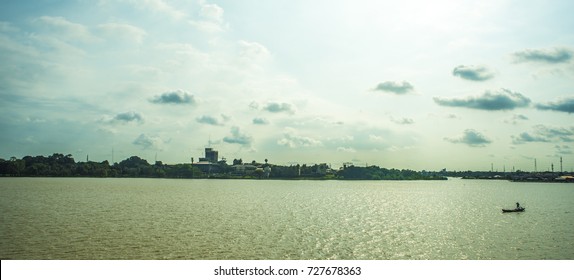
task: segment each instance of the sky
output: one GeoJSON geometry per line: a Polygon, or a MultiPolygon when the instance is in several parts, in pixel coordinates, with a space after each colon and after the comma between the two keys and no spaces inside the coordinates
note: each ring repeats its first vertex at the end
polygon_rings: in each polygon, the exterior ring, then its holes
{"type": "Polygon", "coordinates": [[[564,171],[574,169],[574,19],[574,1],[455,1],[277,0],[273,1],[135,0],[47,0],[41,1],[7,0],[0,3],[0,159],[30,155],[72,154],[77,161],[120,161],[134,154],[151,162],[156,159],[169,164],[197,161],[205,147],[212,147],[229,162],[239,159],[285,165],[326,163],[337,169],[345,163],[417,170],[534,170],[534,158],[539,170],[559,169],[562,156],[564,171]]]}

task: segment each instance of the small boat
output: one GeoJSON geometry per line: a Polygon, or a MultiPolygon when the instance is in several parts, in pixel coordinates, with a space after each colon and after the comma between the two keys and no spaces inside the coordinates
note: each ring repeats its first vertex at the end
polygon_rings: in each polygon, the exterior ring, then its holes
{"type": "Polygon", "coordinates": [[[525,208],[523,207],[518,207],[520,208],[510,209],[502,209],[503,214],[504,213],[511,212],[524,212],[525,210],[525,208]]]}

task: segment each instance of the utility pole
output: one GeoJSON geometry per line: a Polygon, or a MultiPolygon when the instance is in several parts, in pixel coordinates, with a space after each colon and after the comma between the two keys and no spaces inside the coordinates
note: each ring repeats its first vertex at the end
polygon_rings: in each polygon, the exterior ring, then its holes
{"type": "Polygon", "coordinates": [[[563,173],[563,161],[561,156],[560,159],[560,172],[563,173]]]}
{"type": "Polygon", "coordinates": [[[534,161],[534,171],[537,172],[537,162],[535,158],[534,161]]]}

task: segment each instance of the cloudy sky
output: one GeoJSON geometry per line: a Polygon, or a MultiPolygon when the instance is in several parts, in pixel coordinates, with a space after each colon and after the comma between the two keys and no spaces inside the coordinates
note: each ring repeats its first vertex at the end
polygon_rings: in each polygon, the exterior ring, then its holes
{"type": "Polygon", "coordinates": [[[204,147],[211,146],[229,161],[238,158],[282,164],[326,162],[337,168],[345,162],[422,170],[467,170],[512,169],[533,170],[536,157],[539,171],[549,169],[552,163],[559,169],[559,156],[564,157],[564,169],[574,169],[574,1],[362,1],[286,1],[120,0],[34,1],[10,0],[0,3],[0,158],[57,153],[71,154],[78,160],[111,161],[113,149],[115,162],[135,154],[152,162],[156,158],[166,163],[184,163],[202,156],[204,147]]]}

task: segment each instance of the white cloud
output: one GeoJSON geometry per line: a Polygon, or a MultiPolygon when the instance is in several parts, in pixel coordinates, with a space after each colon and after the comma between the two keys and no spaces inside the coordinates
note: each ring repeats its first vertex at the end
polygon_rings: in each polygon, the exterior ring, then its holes
{"type": "Polygon", "coordinates": [[[531,142],[546,142],[551,143],[564,142],[574,142],[574,127],[561,127],[541,125],[535,125],[533,133],[525,132],[522,133],[517,136],[512,136],[513,142],[515,144],[523,144],[531,142]]]}
{"type": "Polygon", "coordinates": [[[414,124],[414,120],[410,118],[391,118],[391,121],[397,124],[404,125],[409,125],[414,124]]]}
{"type": "Polygon", "coordinates": [[[105,117],[101,120],[105,123],[112,124],[122,124],[135,123],[140,124],[144,123],[144,118],[142,114],[133,111],[129,111],[127,112],[119,113],[112,117],[105,117]]]}
{"type": "Polygon", "coordinates": [[[202,3],[201,6],[201,16],[206,19],[209,20],[217,22],[223,22],[223,18],[224,10],[219,6],[215,4],[210,4],[202,3]]]}
{"type": "Polygon", "coordinates": [[[368,136],[369,141],[374,142],[379,142],[383,143],[386,142],[385,139],[386,138],[379,135],[374,135],[372,134],[368,136]]]}
{"type": "Polygon", "coordinates": [[[176,91],[167,92],[160,94],[162,95],[156,96],[149,101],[156,104],[177,104],[194,105],[197,103],[194,96],[186,91],[182,90],[174,90],[176,91]]]}
{"type": "Polygon", "coordinates": [[[400,82],[392,81],[387,81],[380,83],[376,86],[374,90],[379,91],[381,91],[393,93],[399,95],[406,94],[411,92],[415,89],[414,88],[409,82],[405,81],[400,82]]]}
{"type": "Polygon", "coordinates": [[[516,125],[517,124],[521,122],[529,120],[530,119],[526,116],[521,114],[515,114],[510,118],[503,121],[506,123],[508,123],[516,125]]]}
{"type": "Polygon", "coordinates": [[[258,110],[259,108],[259,103],[255,102],[257,101],[253,101],[249,104],[249,108],[253,110],[258,110]]]}
{"type": "Polygon", "coordinates": [[[160,151],[163,150],[163,144],[167,142],[163,140],[160,137],[156,136],[149,136],[145,134],[140,134],[132,143],[137,146],[139,146],[143,149],[148,150],[156,150],[160,151]]]}
{"type": "Polygon", "coordinates": [[[447,138],[449,137],[443,138],[447,141],[453,143],[460,143],[468,145],[472,147],[483,147],[486,145],[491,143],[492,141],[490,140],[481,133],[475,130],[471,129],[468,129],[464,131],[463,135],[453,138],[447,138]]]}
{"type": "Polygon", "coordinates": [[[570,96],[572,97],[563,98],[557,101],[539,104],[536,105],[536,108],[542,110],[550,110],[559,112],[574,113],[574,96],[570,96]]]}
{"type": "Polygon", "coordinates": [[[20,31],[20,29],[12,24],[13,23],[2,21],[0,21],[0,32],[7,32],[5,33],[12,32],[16,32],[20,31]]]}
{"type": "Polygon", "coordinates": [[[199,123],[217,126],[221,126],[223,125],[223,121],[220,120],[215,117],[207,115],[204,115],[195,119],[199,123]]]}
{"type": "Polygon", "coordinates": [[[142,43],[147,33],[142,29],[133,25],[117,23],[107,23],[105,24],[101,24],[97,27],[103,34],[107,38],[115,42],[122,41],[139,44],[142,43]]]}
{"type": "Polygon", "coordinates": [[[462,98],[445,98],[435,97],[434,100],[438,105],[454,107],[464,107],[474,109],[493,111],[502,110],[513,110],[517,108],[528,107],[532,101],[527,97],[518,92],[513,92],[507,89],[501,89],[494,92],[488,90],[479,96],[473,96],[462,98]]]}
{"type": "Polygon", "coordinates": [[[266,119],[261,117],[257,117],[252,120],[253,125],[254,124],[259,125],[265,125],[269,124],[269,121],[266,119]]]}
{"type": "Polygon", "coordinates": [[[160,14],[165,15],[169,17],[169,19],[177,20],[181,20],[187,17],[186,13],[172,6],[165,1],[161,0],[126,0],[130,3],[137,8],[146,10],[154,14],[160,14]]]}
{"type": "Polygon", "coordinates": [[[287,113],[292,114],[295,112],[294,106],[292,104],[281,102],[283,103],[277,102],[269,102],[264,106],[263,110],[266,111],[273,113],[279,113],[283,112],[287,113]]]}
{"type": "Polygon", "coordinates": [[[358,152],[353,148],[349,147],[337,147],[337,151],[340,152],[350,153],[354,153],[358,152]]]}
{"type": "Polygon", "coordinates": [[[152,78],[156,78],[163,74],[163,71],[157,67],[144,65],[127,65],[126,68],[129,72],[131,74],[139,78],[140,77],[144,79],[148,80],[152,78]]]}
{"type": "Polygon", "coordinates": [[[69,21],[63,17],[42,16],[34,20],[38,25],[38,28],[46,29],[56,38],[62,39],[69,42],[92,43],[99,41],[99,39],[90,32],[89,28],[82,24],[76,23],[69,21]]]}
{"type": "Polygon", "coordinates": [[[250,42],[242,40],[238,42],[238,43],[240,47],[240,53],[239,53],[241,57],[253,60],[263,60],[269,58],[270,54],[269,50],[266,47],[259,43],[255,42],[250,42]]]}
{"type": "Polygon", "coordinates": [[[195,19],[189,20],[189,23],[200,31],[208,33],[216,33],[224,31],[228,28],[225,22],[223,17],[224,11],[221,7],[215,4],[208,4],[202,1],[200,4],[200,14],[199,12],[200,19],[195,19]]]}
{"type": "Polygon", "coordinates": [[[463,79],[474,81],[485,81],[494,78],[494,73],[489,69],[485,66],[463,65],[461,65],[454,68],[452,74],[459,77],[463,79]]]}
{"type": "Polygon", "coordinates": [[[234,144],[238,144],[245,147],[251,147],[253,141],[252,137],[246,134],[241,132],[239,127],[235,126],[231,128],[231,135],[223,138],[223,141],[227,143],[234,144]]]}
{"type": "MultiPolygon", "coordinates": [[[[155,47],[159,50],[163,51],[167,55],[175,56],[178,62],[176,63],[177,67],[182,67],[183,65],[181,61],[184,60],[190,60],[198,64],[204,65],[210,58],[209,54],[201,51],[193,45],[188,43],[160,43],[155,47]]],[[[169,69],[172,70],[177,70],[175,69],[169,69]]]]}
{"type": "Polygon", "coordinates": [[[294,129],[287,128],[283,135],[281,139],[277,141],[277,144],[291,148],[308,147],[313,147],[322,146],[322,141],[309,137],[297,135],[294,129]]]}
{"type": "Polygon", "coordinates": [[[572,50],[564,48],[554,48],[552,49],[528,49],[523,51],[515,52],[513,55],[516,63],[529,62],[533,62],[550,64],[565,63],[570,61],[574,55],[574,53],[572,50]]]}

